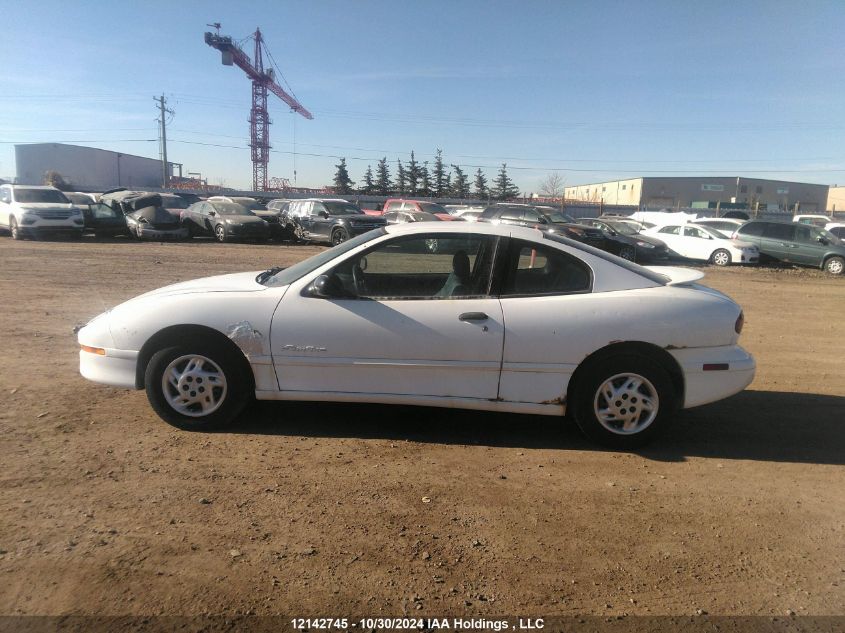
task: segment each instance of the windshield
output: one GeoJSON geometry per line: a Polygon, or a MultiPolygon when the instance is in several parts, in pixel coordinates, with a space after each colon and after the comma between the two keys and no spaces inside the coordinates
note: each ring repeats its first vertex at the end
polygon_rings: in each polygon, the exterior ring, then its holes
{"type": "Polygon", "coordinates": [[[233,202],[238,204],[249,210],[264,210],[267,208],[259,202],[251,198],[245,197],[236,197],[231,199],[233,202]]]}
{"type": "Polygon", "coordinates": [[[166,208],[170,208],[187,209],[189,205],[186,200],[178,196],[161,195],[162,202],[162,206],[166,208]]]}
{"type": "Polygon", "coordinates": [[[359,215],[364,213],[359,207],[351,203],[336,201],[324,201],[322,203],[330,215],[359,215]]]}
{"type": "Polygon", "coordinates": [[[638,233],[636,229],[628,223],[620,222],[607,222],[606,224],[614,230],[619,233],[625,235],[637,235],[638,233]]]}
{"type": "Polygon", "coordinates": [[[409,214],[415,222],[440,221],[440,218],[432,213],[420,212],[414,212],[409,214]]]}
{"type": "Polygon", "coordinates": [[[89,205],[93,202],[91,198],[83,194],[77,193],[66,193],[64,194],[74,205],[89,205]]]}
{"type": "Polygon", "coordinates": [[[18,188],[13,190],[15,201],[21,203],[50,203],[69,204],[70,202],[66,196],[61,192],[57,190],[47,189],[24,189],[18,188]]]}
{"type": "Polygon", "coordinates": [[[381,228],[367,232],[302,261],[279,272],[264,282],[265,286],[282,286],[292,283],[328,262],[359,246],[379,237],[385,234],[385,230],[381,228]]]}
{"type": "Polygon", "coordinates": [[[222,215],[243,215],[250,216],[254,215],[251,211],[239,204],[227,202],[215,202],[211,204],[217,212],[222,215]]]}
{"type": "Polygon", "coordinates": [[[552,223],[576,223],[576,220],[567,214],[559,211],[554,211],[547,214],[546,215],[552,223]]]}
{"type": "Polygon", "coordinates": [[[450,213],[445,207],[441,205],[436,203],[424,202],[419,202],[418,204],[421,210],[428,213],[432,214],[439,213],[450,213]]]}

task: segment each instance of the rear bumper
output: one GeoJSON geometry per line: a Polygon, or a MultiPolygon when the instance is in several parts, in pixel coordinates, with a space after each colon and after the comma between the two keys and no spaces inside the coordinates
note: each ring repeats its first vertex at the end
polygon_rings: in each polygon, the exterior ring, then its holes
{"type": "Polygon", "coordinates": [[[714,347],[669,350],[682,369],[685,381],[685,390],[683,408],[689,408],[717,401],[740,392],[752,382],[756,369],[755,359],[739,345],[714,347]]]}

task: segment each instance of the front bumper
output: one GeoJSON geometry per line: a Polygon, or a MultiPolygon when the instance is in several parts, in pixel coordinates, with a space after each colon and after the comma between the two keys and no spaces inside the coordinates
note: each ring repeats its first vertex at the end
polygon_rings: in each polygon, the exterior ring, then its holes
{"type": "Polygon", "coordinates": [[[130,389],[136,389],[136,373],[138,352],[105,348],[105,356],[83,350],[79,351],[80,361],[80,373],[86,379],[103,384],[130,389]]]}
{"type": "Polygon", "coordinates": [[[373,230],[386,226],[386,222],[385,224],[367,225],[350,225],[348,229],[351,236],[355,236],[366,233],[373,230]]]}
{"type": "Polygon", "coordinates": [[[147,226],[143,226],[139,229],[136,229],[136,233],[140,239],[144,239],[160,241],[189,239],[189,232],[187,228],[171,229],[157,229],[147,226]]]}
{"type": "Polygon", "coordinates": [[[756,365],[754,358],[739,345],[669,350],[682,369],[685,381],[685,390],[683,408],[689,408],[717,401],[738,393],[751,383],[755,375],[756,365]]]}

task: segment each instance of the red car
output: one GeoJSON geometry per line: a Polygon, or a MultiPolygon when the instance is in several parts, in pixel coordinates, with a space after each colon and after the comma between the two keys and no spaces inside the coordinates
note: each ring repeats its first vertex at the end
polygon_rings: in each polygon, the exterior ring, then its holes
{"type": "Polygon", "coordinates": [[[435,215],[442,220],[452,221],[457,218],[450,214],[445,207],[437,203],[426,201],[403,199],[388,199],[384,204],[382,214],[395,211],[400,211],[414,213],[427,213],[435,215]]]}

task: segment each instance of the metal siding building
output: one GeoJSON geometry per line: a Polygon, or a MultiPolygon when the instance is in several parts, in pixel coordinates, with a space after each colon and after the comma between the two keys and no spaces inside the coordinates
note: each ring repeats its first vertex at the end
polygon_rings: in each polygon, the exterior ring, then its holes
{"type": "Polygon", "coordinates": [[[796,203],[801,211],[810,212],[824,210],[827,204],[828,185],[739,177],[643,177],[639,178],[565,187],[565,198],[578,201],[601,202],[612,205],[633,205],[652,208],[705,206],[711,203],[745,203],[751,208],[790,210],[794,210],[796,203]]]}
{"type": "Polygon", "coordinates": [[[102,191],[120,186],[143,189],[148,188],[159,188],[162,184],[162,169],[160,160],[95,148],[55,143],[30,144],[15,145],[16,169],[16,183],[34,185],[43,184],[45,172],[50,171],[58,172],[64,180],[77,189],[96,191],[102,191]]]}

